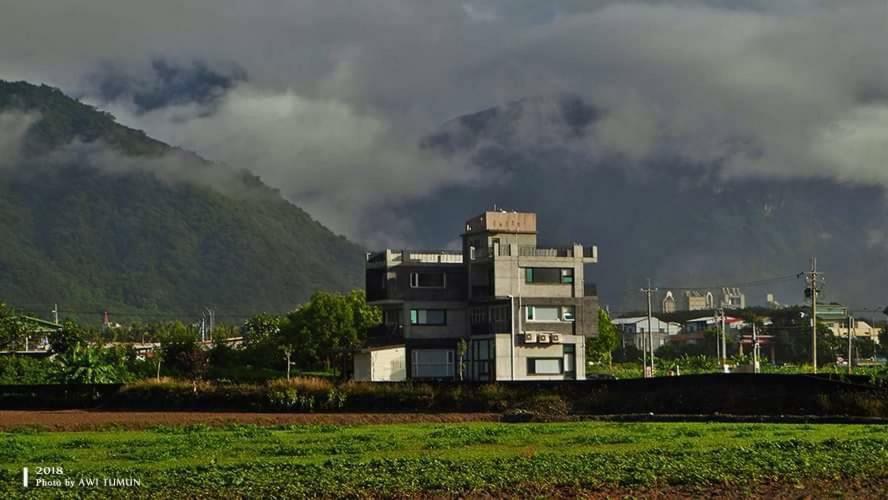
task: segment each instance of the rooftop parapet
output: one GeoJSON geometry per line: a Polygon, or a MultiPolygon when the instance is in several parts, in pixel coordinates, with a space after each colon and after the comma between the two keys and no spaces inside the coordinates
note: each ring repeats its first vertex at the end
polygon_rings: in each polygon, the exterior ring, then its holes
{"type": "Polygon", "coordinates": [[[482,232],[503,233],[517,233],[534,234],[537,232],[536,223],[536,214],[527,212],[488,211],[483,214],[479,215],[468,220],[465,227],[465,234],[470,234],[482,232]]]}
{"type": "Polygon", "coordinates": [[[496,247],[481,248],[472,250],[473,254],[470,256],[470,260],[484,260],[497,257],[507,257],[516,256],[520,257],[569,258],[581,257],[587,263],[597,263],[598,259],[597,245],[585,246],[577,244],[570,246],[554,247],[519,246],[511,245],[503,245],[496,247]]]}
{"type": "Polygon", "coordinates": [[[388,249],[384,251],[367,253],[366,259],[368,267],[385,266],[391,266],[403,264],[463,264],[463,259],[462,252],[457,250],[392,250],[388,249]]]}

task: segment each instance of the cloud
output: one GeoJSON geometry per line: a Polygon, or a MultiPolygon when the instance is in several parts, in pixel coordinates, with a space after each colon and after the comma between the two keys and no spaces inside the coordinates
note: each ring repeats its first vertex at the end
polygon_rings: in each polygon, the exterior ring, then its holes
{"type": "MultiPolygon", "coordinates": [[[[0,78],[46,80],[122,115],[123,122],[232,166],[249,168],[330,225],[355,237],[369,237],[377,213],[387,206],[428,195],[447,185],[476,182],[480,174],[461,162],[444,163],[415,150],[420,138],[454,116],[521,98],[563,92],[577,93],[607,112],[593,136],[566,143],[568,147],[619,154],[637,164],[666,155],[710,166],[710,174],[730,178],[832,178],[843,182],[887,185],[885,135],[888,118],[888,61],[883,54],[887,11],[883,0],[765,2],[761,0],[581,1],[520,1],[420,2],[392,0],[358,3],[343,0],[263,1],[258,4],[224,0],[135,4],[106,0],[74,0],[63,3],[38,0],[6,3],[0,23],[0,78]],[[199,61],[208,74],[229,74],[233,66],[245,75],[228,86],[210,86],[217,108],[186,90],[142,113],[130,93],[104,97],[95,81],[96,70],[113,66],[116,77],[141,82],[139,88],[161,95],[171,86],[152,66],[158,61],[183,69],[199,61]]],[[[558,143],[546,125],[530,117],[518,127],[522,140],[558,143]]]]}
{"type": "Polygon", "coordinates": [[[338,231],[365,237],[371,236],[361,225],[362,218],[354,215],[366,215],[367,219],[377,216],[388,206],[401,204],[437,191],[451,184],[472,181],[477,175],[463,162],[444,160],[430,153],[421,151],[413,140],[403,141],[389,124],[378,116],[361,113],[344,102],[331,99],[308,99],[290,91],[274,93],[242,85],[227,93],[217,104],[215,112],[207,115],[199,105],[173,106],[135,116],[123,108],[115,111],[125,121],[137,121],[166,141],[206,154],[209,158],[249,169],[283,194],[338,231]]]}
{"type": "Polygon", "coordinates": [[[0,112],[0,169],[14,167],[21,158],[23,142],[27,133],[31,126],[39,120],[40,116],[38,113],[31,113],[15,111],[0,112]]]}

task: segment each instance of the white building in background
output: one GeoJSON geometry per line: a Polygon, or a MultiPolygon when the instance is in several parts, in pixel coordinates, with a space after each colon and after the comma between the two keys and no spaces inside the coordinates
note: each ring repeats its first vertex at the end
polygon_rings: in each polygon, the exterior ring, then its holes
{"type": "MultiPolygon", "coordinates": [[[[622,336],[623,345],[632,345],[641,350],[647,342],[648,324],[648,316],[637,316],[639,317],[619,318],[611,320],[615,327],[622,332],[622,336]]],[[[669,341],[669,337],[680,332],[682,327],[680,323],[664,321],[652,316],[650,326],[650,330],[653,334],[653,340],[655,349],[663,345],[669,341]]]]}
{"type": "Polygon", "coordinates": [[[744,309],[746,306],[745,295],[741,292],[739,288],[734,287],[730,288],[722,288],[720,303],[720,307],[727,309],[744,309]]]}
{"type": "Polygon", "coordinates": [[[403,381],[407,380],[406,355],[406,348],[402,346],[380,346],[368,348],[354,355],[354,379],[361,381],[403,381]]]}
{"type": "Polygon", "coordinates": [[[684,292],[683,297],[683,301],[679,310],[691,311],[704,310],[711,310],[715,308],[715,302],[713,294],[707,290],[689,290],[684,292]]]}
{"type": "Polygon", "coordinates": [[[781,303],[777,301],[773,293],[766,293],[766,302],[767,306],[771,309],[780,309],[784,307],[781,303]]]}
{"type": "MultiPolygon", "coordinates": [[[[685,333],[691,333],[702,332],[709,329],[714,330],[718,328],[720,320],[717,316],[706,316],[704,317],[694,318],[687,321],[686,322],[684,327],[685,333]]],[[[725,325],[728,329],[739,330],[747,326],[746,322],[739,318],[727,315],[725,316],[725,325]]]]}
{"type": "Polygon", "coordinates": [[[670,290],[666,290],[660,302],[660,311],[664,313],[670,313],[678,311],[700,311],[713,310],[719,307],[726,309],[742,309],[746,307],[746,301],[745,296],[739,288],[733,287],[726,287],[715,291],[704,289],[685,290],[677,296],[670,290]]]}
{"type": "MultiPolygon", "coordinates": [[[[855,320],[853,322],[852,332],[855,338],[863,339],[868,338],[879,344],[879,339],[882,329],[871,325],[867,322],[863,320],[855,320]]],[[[848,332],[848,324],[847,320],[843,320],[836,321],[830,320],[825,322],[833,335],[847,338],[848,332]]]]}

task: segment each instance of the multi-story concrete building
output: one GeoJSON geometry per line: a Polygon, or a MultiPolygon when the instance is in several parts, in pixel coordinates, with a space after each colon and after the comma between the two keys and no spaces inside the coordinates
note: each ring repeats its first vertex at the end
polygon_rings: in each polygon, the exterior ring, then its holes
{"type": "Polygon", "coordinates": [[[585,281],[585,264],[597,263],[597,247],[575,244],[565,247],[540,248],[537,244],[536,214],[530,213],[488,211],[466,222],[461,251],[434,251],[388,250],[367,255],[367,301],[382,308],[384,324],[370,335],[369,343],[372,347],[355,357],[355,377],[363,380],[434,379],[463,378],[471,380],[552,380],[585,378],[585,340],[597,334],[598,297],[595,286],[585,281]],[[387,368],[373,367],[375,359],[387,368]]]}

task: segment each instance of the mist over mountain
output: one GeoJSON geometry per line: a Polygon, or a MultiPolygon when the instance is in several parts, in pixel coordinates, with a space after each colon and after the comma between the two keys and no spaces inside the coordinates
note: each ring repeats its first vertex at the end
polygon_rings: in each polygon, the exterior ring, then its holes
{"type": "Polygon", "coordinates": [[[303,301],[316,289],[345,290],[362,285],[362,249],[324,227],[245,170],[215,163],[148,137],[143,132],[118,125],[112,116],[74,100],[52,87],[0,81],[0,235],[0,300],[44,313],[53,302],[59,304],[63,314],[91,315],[98,320],[103,309],[118,315],[116,319],[187,317],[213,306],[220,318],[230,319],[261,311],[287,311],[303,301]]]}
{"type": "Polygon", "coordinates": [[[882,188],[843,183],[827,178],[740,178],[724,175],[720,163],[694,163],[665,151],[654,159],[634,157],[607,147],[607,112],[576,95],[526,99],[453,119],[423,141],[423,146],[442,155],[469,154],[481,169],[484,182],[446,188],[433,198],[406,205],[402,213],[414,222],[417,247],[452,245],[466,217],[496,205],[503,208],[538,212],[541,242],[556,244],[574,241],[599,245],[600,263],[589,267],[590,278],[598,283],[602,303],[623,310],[642,307],[640,289],[650,277],[658,287],[726,286],[768,280],[765,284],[743,287],[749,304],[763,304],[767,292],[773,292],[782,303],[802,302],[803,283],[792,275],[807,269],[810,256],[818,256],[818,267],[826,273],[825,300],[845,301],[856,307],[871,307],[886,302],[883,292],[888,270],[884,265],[888,252],[888,209],[882,188]]]}

